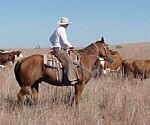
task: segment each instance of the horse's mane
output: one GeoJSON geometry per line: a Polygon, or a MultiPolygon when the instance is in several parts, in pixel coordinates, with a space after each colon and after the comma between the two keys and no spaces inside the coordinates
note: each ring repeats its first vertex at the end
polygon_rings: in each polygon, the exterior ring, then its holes
{"type": "Polygon", "coordinates": [[[76,51],[79,53],[89,54],[93,54],[98,53],[98,50],[96,45],[94,44],[96,43],[91,43],[90,45],[82,49],[76,51]]]}

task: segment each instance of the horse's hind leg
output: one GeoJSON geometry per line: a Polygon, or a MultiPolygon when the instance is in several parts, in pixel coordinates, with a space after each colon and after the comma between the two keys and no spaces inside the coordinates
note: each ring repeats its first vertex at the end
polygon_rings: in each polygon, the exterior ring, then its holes
{"type": "Polygon", "coordinates": [[[33,99],[35,106],[37,104],[38,100],[38,95],[39,87],[39,83],[36,83],[32,85],[31,88],[32,93],[31,97],[32,95],[32,101],[33,99]]]}
{"type": "Polygon", "coordinates": [[[23,106],[24,101],[24,97],[26,94],[30,94],[30,86],[23,86],[20,90],[17,96],[18,98],[18,99],[20,106],[23,106]]]}

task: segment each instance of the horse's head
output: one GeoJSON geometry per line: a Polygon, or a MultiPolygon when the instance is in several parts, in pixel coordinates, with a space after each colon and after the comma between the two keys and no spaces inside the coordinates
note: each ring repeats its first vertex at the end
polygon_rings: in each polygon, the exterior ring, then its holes
{"type": "Polygon", "coordinates": [[[113,61],[111,57],[111,54],[109,50],[108,46],[105,42],[103,36],[100,41],[96,41],[94,44],[96,45],[99,52],[99,57],[101,57],[109,61],[110,62],[112,62],[113,61]]]}

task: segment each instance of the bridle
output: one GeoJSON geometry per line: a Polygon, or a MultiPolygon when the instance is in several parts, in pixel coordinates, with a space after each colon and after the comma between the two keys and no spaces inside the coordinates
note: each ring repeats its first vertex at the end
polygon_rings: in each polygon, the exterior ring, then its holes
{"type": "MultiPolygon", "coordinates": [[[[102,58],[107,59],[108,58],[107,51],[107,47],[103,45],[102,45],[104,49],[106,56],[103,57],[102,58]]],[[[93,44],[96,48],[96,49],[99,53],[99,49],[98,46],[94,43],[93,44]]],[[[98,55],[100,59],[102,57],[100,55],[99,55],[98,55]]]]}

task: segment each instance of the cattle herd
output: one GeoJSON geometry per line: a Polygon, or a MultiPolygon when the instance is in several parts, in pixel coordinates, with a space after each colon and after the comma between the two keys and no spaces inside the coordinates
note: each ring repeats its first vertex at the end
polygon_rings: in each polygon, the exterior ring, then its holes
{"type": "Polygon", "coordinates": [[[14,64],[15,61],[20,59],[24,57],[23,56],[21,52],[22,51],[16,50],[6,50],[0,49],[0,67],[4,68],[8,65],[10,64],[10,65],[14,64]]]}
{"type": "Polygon", "coordinates": [[[99,62],[101,69],[100,67],[101,71],[101,74],[106,75],[104,74],[108,74],[114,72],[121,75],[124,78],[137,78],[142,80],[145,79],[150,78],[150,59],[144,59],[146,60],[138,59],[123,59],[119,53],[120,52],[114,51],[109,49],[111,56],[113,60],[113,61],[114,62],[110,63],[102,58],[99,58],[99,62]]]}

